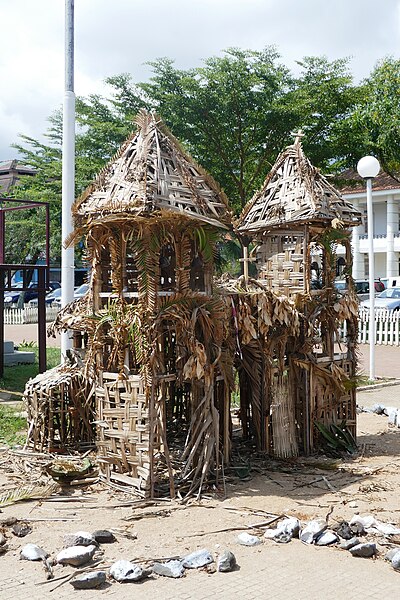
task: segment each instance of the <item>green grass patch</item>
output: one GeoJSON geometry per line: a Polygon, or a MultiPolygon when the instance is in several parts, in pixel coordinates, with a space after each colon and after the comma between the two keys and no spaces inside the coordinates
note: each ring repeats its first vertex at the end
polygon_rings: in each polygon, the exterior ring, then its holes
{"type": "Polygon", "coordinates": [[[25,443],[26,435],[22,432],[27,430],[27,421],[17,413],[15,408],[0,405],[0,441],[9,445],[20,444],[25,443]]]}
{"type": "MultiPolygon", "coordinates": [[[[26,364],[4,367],[4,374],[3,378],[0,378],[0,388],[12,392],[18,392],[23,393],[26,383],[29,379],[34,377],[39,373],[38,354],[38,347],[33,345],[28,344],[26,345],[20,345],[18,350],[35,352],[35,362],[31,364],[26,364]]],[[[54,367],[60,363],[61,352],[59,348],[47,348],[47,368],[49,369],[54,367]]]]}

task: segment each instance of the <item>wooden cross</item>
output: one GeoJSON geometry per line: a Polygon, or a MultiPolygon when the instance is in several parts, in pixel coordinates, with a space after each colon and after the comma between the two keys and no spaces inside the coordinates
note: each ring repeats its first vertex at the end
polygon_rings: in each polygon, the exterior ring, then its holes
{"type": "Polygon", "coordinates": [[[294,144],[298,144],[301,140],[301,138],[305,136],[305,135],[300,128],[297,132],[291,132],[291,135],[295,136],[294,144]]]}
{"type": "Polygon", "coordinates": [[[249,274],[249,269],[248,267],[249,263],[257,261],[255,260],[257,259],[253,257],[249,257],[248,252],[248,246],[243,246],[243,258],[239,259],[239,262],[243,262],[243,270],[244,278],[246,283],[248,282],[249,274]]]}

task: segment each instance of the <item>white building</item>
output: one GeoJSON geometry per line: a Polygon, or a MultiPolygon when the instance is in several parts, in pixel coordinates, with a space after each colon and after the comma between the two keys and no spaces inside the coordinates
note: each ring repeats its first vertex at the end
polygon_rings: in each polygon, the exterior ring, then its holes
{"type": "MultiPolygon", "coordinates": [[[[372,180],[374,228],[373,234],[374,240],[375,278],[387,278],[398,277],[400,273],[400,183],[387,174],[383,173],[372,180]]],[[[354,185],[341,188],[342,195],[348,200],[364,215],[363,224],[353,229],[352,239],[353,251],[353,279],[360,279],[368,278],[368,248],[367,225],[366,192],[366,185],[356,173],[348,171],[341,176],[354,180],[354,185]]]]}

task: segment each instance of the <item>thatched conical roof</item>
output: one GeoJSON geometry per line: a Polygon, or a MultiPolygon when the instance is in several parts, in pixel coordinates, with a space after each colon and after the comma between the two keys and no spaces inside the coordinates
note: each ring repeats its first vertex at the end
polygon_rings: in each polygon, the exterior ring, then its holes
{"type": "Polygon", "coordinates": [[[73,212],[77,226],[84,226],[94,222],[147,216],[165,211],[190,218],[219,227],[226,228],[231,219],[227,198],[216,182],[185,152],[160,119],[155,115],[142,110],[136,118],[137,130],[122,146],[117,154],[102,171],[95,181],[74,204],[73,212]]]}
{"type": "Polygon", "coordinates": [[[284,228],[307,223],[324,226],[336,219],[342,222],[344,226],[350,226],[359,225],[362,215],[348,202],[339,193],[307,158],[304,153],[298,136],[295,143],[289,146],[280,154],[265,181],[263,186],[254,196],[245,207],[239,220],[238,230],[243,233],[256,233],[271,229],[284,228]]]}

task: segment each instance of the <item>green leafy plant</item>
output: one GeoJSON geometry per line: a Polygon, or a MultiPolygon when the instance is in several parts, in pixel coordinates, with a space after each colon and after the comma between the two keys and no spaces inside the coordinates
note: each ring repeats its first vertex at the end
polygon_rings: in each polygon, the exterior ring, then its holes
{"type": "Polygon", "coordinates": [[[336,456],[342,453],[353,454],[357,452],[357,445],[355,440],[348,428],[345,421],[343,421],[338,425],[333,423],[328,427],[318,421],[314,423],[321,435],[324,443],[324,447],[327,452],[336,456]]]}

